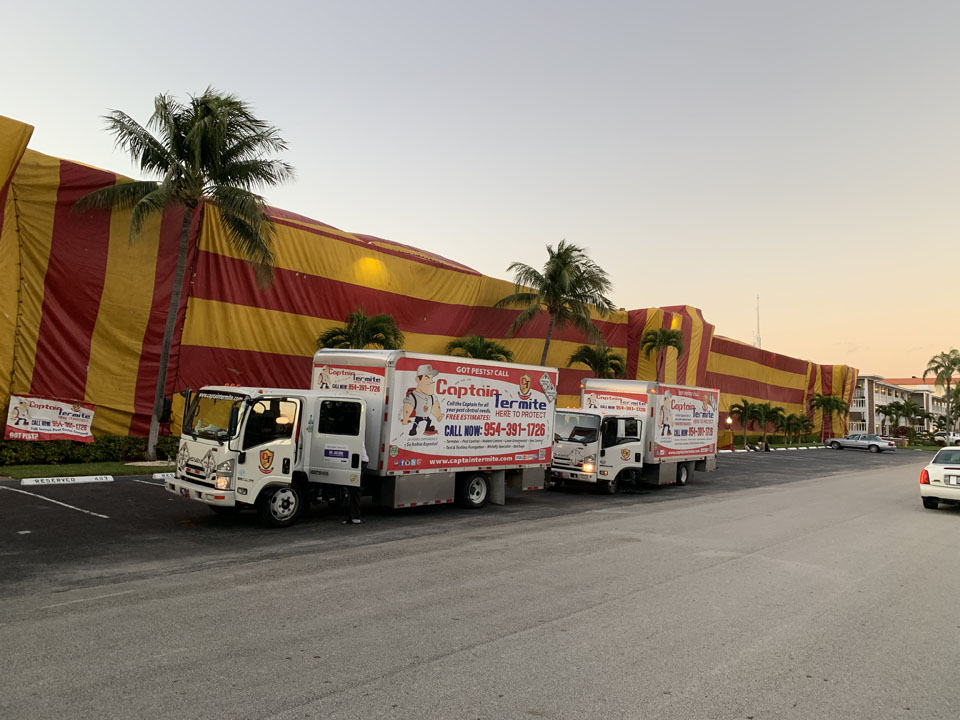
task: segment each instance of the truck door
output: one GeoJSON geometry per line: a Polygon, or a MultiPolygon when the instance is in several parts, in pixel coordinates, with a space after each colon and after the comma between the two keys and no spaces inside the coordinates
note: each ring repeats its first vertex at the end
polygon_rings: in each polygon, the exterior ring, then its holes
{"type": "Polygon", "coordinates": [[[238,490],[248,498],[256,498],[261,487],[278,482],[290,483],[295,462],[296,444],[294,432],[299,423],[301,412],[301,403],[300,399],[277,397],[261,397],[252,401],[245,415],[241,447],[243,461],[238,463],[237,474],[238,490]]]}
{"type": "Polygon", "coordinates": [[[359,486],[361,481],[361,463],[366,415],[365,403],[359,399],[317,398],[315,427],[311,441],[308,473],[310,481],[330,484],[359,486]]]}

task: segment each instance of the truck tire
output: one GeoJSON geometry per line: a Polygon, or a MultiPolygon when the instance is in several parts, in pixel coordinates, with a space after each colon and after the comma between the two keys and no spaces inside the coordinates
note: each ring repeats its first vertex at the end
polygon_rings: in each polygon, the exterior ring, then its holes
{"type": "Polygon", "coordinates": [[[613,495],[617,493],[619,486],[619,476],[617,476],[612,479],[599,482],[599,490],[601,493],[613,495]]]}
{"type": "Polygon", "coordinates": [[[477,509],[481,508],[486,504],[489,497],[489,481],[486,475],[482,473],[472,473],[463,478],[458,479],[456,488],[458,504],[462,507],[470,509],[477,509]]]}
{"type": "Polygon", "coordinates": [[[305,502],[305,496],[297,483],[287,486],[278,486],[268,487],[261,491],[256,503],[259,518],[266,525],[272,527],[287,527],[293,525],[299,517],[305,502]]]}
{"type": "Polygon", "coordinates": [[[685,486],[689,479],[690,469],[688,463],[679,463],[677,469],[676,485],[685,486]]]}

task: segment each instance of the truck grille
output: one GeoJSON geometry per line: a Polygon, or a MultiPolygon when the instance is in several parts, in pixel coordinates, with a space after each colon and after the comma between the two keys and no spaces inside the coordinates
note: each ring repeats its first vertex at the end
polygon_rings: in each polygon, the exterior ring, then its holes
{"type": "Polygon", "coordinates": [[[197,484],[203,485],[207,487],[213,488],[215,484],[207,481],[206,475],[201,465],[188,462],[185,467],[184,474],[184,479],[197,484]]]}

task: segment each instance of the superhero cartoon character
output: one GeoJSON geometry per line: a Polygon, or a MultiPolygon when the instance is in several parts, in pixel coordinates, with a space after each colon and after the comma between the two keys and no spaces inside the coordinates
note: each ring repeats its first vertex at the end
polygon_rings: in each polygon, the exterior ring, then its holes
{"type": "Polygon", "coordinates": [[[423,435],[428,436],[436,435],[437,431],[433,424],[432,420],[441,421],[444,416],[438,400],[434,397],[435,385],[435,378],[440,372],[429,364],[423,364],[418,367],[416,375],[417,381],[416,387],[408,390],[402,402],[401,423],[405,425],[413,423],[409,435],[416,436],[420,422],[426,423],[423,435]]]}

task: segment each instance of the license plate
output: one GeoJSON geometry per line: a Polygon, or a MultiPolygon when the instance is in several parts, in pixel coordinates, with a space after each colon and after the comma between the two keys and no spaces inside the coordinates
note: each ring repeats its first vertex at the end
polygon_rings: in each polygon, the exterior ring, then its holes
{"type": "Polygon", "coordinates": [[[960,475],[945,475],[944,480],[945,484],[954,485],[960,485],[960,475]]]}
{"type": "Polygon", "coordinates": [[[190,497],[190,492],[188,488],[181,487],[179,490],[181,496],[188,498],[190,497]]]}

